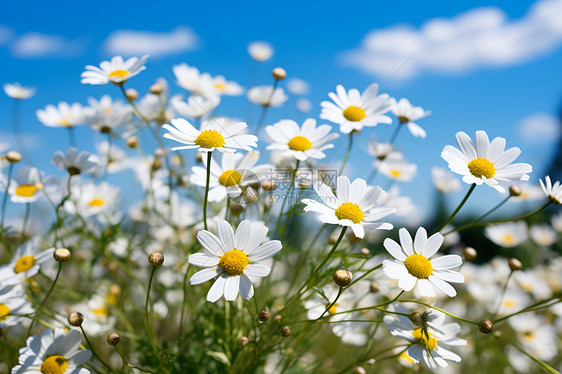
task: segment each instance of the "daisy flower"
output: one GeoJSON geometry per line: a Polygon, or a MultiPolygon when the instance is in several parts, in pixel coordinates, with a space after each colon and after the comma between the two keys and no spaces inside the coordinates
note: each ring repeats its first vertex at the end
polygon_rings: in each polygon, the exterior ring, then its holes
{"type": "Polygon", "coordinates": [[[545,194],[550,200],[553,203],[558,204],[562,204],[562,186],[560,181],[556,181],[553,185],[550,178],[550,177],[546,175],[545,182],[539,180],[541,187],[545,194]]]}
{"type": "Polygon", "coordinates": [[[253,103],[267,107],[271,106],[275,107],[279,107],[288,100],[288,96],[285,94],[283,89],[278,87],[273,91],[274,87],[270,85],[260,86],[254,87],[249,90],[247,94],[248,99],[253,103]]]}
{"type": "Polygon", "coordinates": [[[494,188],[501,193],[506,192],[503,185],[516,181],[529,179],[528,173],[532,172],[531,165],[524,163],[511,164],[521,153],[519,148],[515,147],[505,150],[506,142],[504,138],[496,137],[490,142],[488,136],[485,131],[477,131],[475,135],[475,142],[473,143],[469,136],[463,132],[457,132],[456,137],[457,143],[460,149],[448,145],[442,150],[441,157],[448,162],[450,169],[454,172],[464,176],[463,181],[468,184],[475,184],[480,185],[484,183],[494,188]]]}
{"type": "Polygon", "coordinates": [[[389,179],[406,182],[410,181],[416,176],[417,172],[417,165],[415,164],[409,163],[406,161],[401,153],[390,153],[384,160],[380,161],[377,165],[378,170],[389,179]]]}
{"type": "Polygon", "coordinates": [[[557,241],[558,237],[556,232],[550,225],[546,224],[539,224],[535,225],[532,225],[529,232],[532,239],[537,245],[544,247],[549,247],[557,241]]]}
{"type": "Polygon", "coordinates": [[[178,85],[194,94],[201,94],[201,74],[198,68],[190,66],[185,63],[173,66],[173,71],[178,85]]]}
{"type": "Polygon", "coordinates": [[[268,43],[263,41],[256,41],[248,44],[247,49],[249,54],[255,61],[262,62],[269,60],[273,55],[274,51],[272,46],[268,43]]]}
{"type": "MultiPolygon", "coordinates": [[[[252,151],[244,155],[237,153],[223,153],[220,166],[215,157],[211,158],[211,164],[209,186],[209,201],[216,202],[224,200],[227,196],[231,198],[237,197],[243,192],[243,188],[249,184],[259,182],[267,173],[273,169],[273,165],[262,165],[254,167],[260,156],[260,152],[256,151],[252,151]]],[[[196,166],[192,168],[193,173],[190,180],[193,184],[204,187],[206,187],[207,159],[203,157],[204,168],[196,166]]]]}
{"type": "Polygon", "coordinates": [[[0,290],[0,328],[4,328],[16,325],[26,319],[23,315],[35,312],[35,310],[30,302],[26,298],[25,292],[20,284],[17,284],[12,287],[6,287],[0,290]]]}
{"type": "Polygon", "coordinates": [[[200,96],[190,96],[187,100],[187,102],[183,101],[181,95],[175,95],[171,100],[172,108],[180,115],[192,118],[200,118],[210,116],[210,114],[219,104],[221,100],[219,96],[211,96],[207,98],[200,96]]]}
{"type": "Polygon", "coordinates": [[[41,184],[39,171],[35,168],[27,166],[19,168],[15,176],[13,177],[9,186],[8,193],[10,196],[10,200],[14,203],[29,203],[37,201],[41,195],[39,192],[43,190],[43,185],[41,184]]]}
{"type": "MultiPolygon", "coordinates": [[[[439,366],[444,367],[448,366],[447,360],[457,362],[461,362],[461,357],[455,353],[445,348],[444,345],[460,346],[467,344],[466,340],[456,337],[461,331],[460,325],[456,323],[445,323],[445,315],[433,310],[424,312],[426,321],[423,326],[414,325],[407,316],[398,314],[388,314],[384,316],[383,323],[392,335],[406,340],[412,343],[407,352],[408,357],[416,363],[423,362],[430,368],[435,369],[439,366]]],[[[391,305],[388,310],[408,315],[409,311],[400,305],[391,305]]]]}
{"type": "Polygon", "coordinates": [[[528,229],[525,221],[520,221],[516,222],[509,222],[501,224],[491,225],[487,226],[484,231],[486,237],[497,245],[506,248],[516,247],[527,241],[528,237],[528,229]]]}
{"type": "Polygon", "coordinates": [[[409,100],[405,98],[401,98],[398,102],[393,98],[390,99],[391,105],[391,111],[399,120],[401,124],[405,124],[412,135],[416,137],[426,138],[426,131],[417,124],[412,122],[425,117],[431,114],[431,111],[426,111],[420,107],[416,107],[410,104],[409,100]]]}
{"type": "Polygon", "coordinates": [[[274,143],[267,146],[267,150],[280,150],[283,157],[293,157],[299,160],[304,161],[309,158],[320,159],[325,158],[324,150],[334,148],[333,144],[325,144],[328,142],[337,138],[339,135],[335,133],[329,134],[332,126],[326,125],[321,125],[317,127],[315,119],[310,118],[305,120],[301,128],[295,121],[289,120],[282,120],[272,125],[266,126],[265,130],[274,143]]]}
{"type": "Polygon", "coordinates": [[[247,151],[251,151],[252,147],[256,147],[258,139],[256,136],[243,133],[247,126],[245,122],[239,122],[232,124],[227,124],[224,119],[219,118],[205,121],[201,124],[200,130],[196,130],[189,122],[182,118],[177,118],[171,121],[171,125],[166,124],[162,127],[170,132],[163,135],[164,138],[171,139],[187,145],[172,148],[172,150],[193,149],[197,149],[201,152],[211,152],[216,149],[221,152],[233,153],[238,149],[242,149],[247,151]]]}
{"type": "Polygon", "coordinates": [[[36,94],[36,88],[23,87],[20,83],[16,83],[11,84],[6,82],[3,86],[4,92],[5,90],[6,95],[15,99],[26,99],[30,98],[36,94]]]}
{"type": "Polygon", "coordinates": [[[203,79],[202,84],[207,97],[226,95],[227,96],[238,96],[242,94],[244,90],[239,84],[233,81],[227,81],[225,77],[221,75],[218,75],[214,77],[208,76],[203,75],[203,79]]]}
{"type": "Polygon", "coordinates": [[[63,329],[58,328],[54,329],[47,329],[42,332],[41,336],[33,336],[27,339],[25,348],[20,349],[19,364],[12,369],[12,374],[35,373],[64,374],[89,374],[90,370],[83,368],[78,368],[91,358],[92,353],[88,350],[79,350],[82,339],[82,334],[80,330],[76,328],[71,329],[67,334],[63,329]]]}
{"type": "Polygon", "coordinates": [[[249,277],[266,277],[272,270],[259,262],[272,257],[282,249],[282,244],[279,240],[266,241],[268,228],[261,223],[252,224],[249,220],[243,220],[239,225],[235,234],[228,221],[220,220],[217,225],[217,235],[205,230],[198,231],[197,238],[203,248],[204,252],[191,255],[188,260],[189,264],[206,268],[194,274],[189,280],[192,285],[201,284],[211,279],[216,278],[207,295],[207,301],[215,302],[224,295],[225,300],[233,301],[239,293],[246,301],[253,296],[254,291],[252,283],[249,277]]]}
{"type": "Polygon", "coordinates": [[[167,106],[169,95],[169,86],[167,82],[164,78],[158,78],[155,84],[162,86],[162,91],[158,94],[154,94],[149,92],[136,102],[139,112],[147,119],[151,121],[155,120],[162,123],[169,122],[173,117],[173,112],[170,107],[167,106]]]}
{"type": "Polygon", "coordinates": [[[359,178],[352,182],[345,176],[339,176],[337,180],[335,196],[330,187],[320,182],[314,185],[314,189],[319,196],[318,200],[307,199],[303,199],[304,207],[305,212],[311,211],[320,213],[319,220],[325,223],[336,224],[346,227],[351,227],[355,236],[359,238],[363,238],[365,234],[365,229],[372,230],[372,229],[389,230],[393,228],[393,224],[376,221],[393,213],[397,210],[396,209],[382,206],[386,199],[386,194],[379,186],[367,186],[366,181],[359,178]]]}
{"type": "Polygon", "coordinates": [[[432,180],[435,187],[439,192],[444,194],[457,192],[461,190],[461,185],[459,180],[454,177],[453,173],[443,168],[437,167],[432,167],[431,172],[432,176],[432,180]]]}
{"type": "Polygon", "coordinates": [[[76,199],[75,206],[69,202],[64,205],[67,211],[72,214],[78,211],[82,217],[88,217],[96,215],[109,210],[117,203],[120,190],[118,187],[110,185],[106,182],[103,182],[98,185],[91,183],[81,185],[75,183],[72,187],[72,193],[73,199],[76,199]]]}
{"type": "Polygon", "coordinates": [[[377,95],[379,88],[378,84],[374,83],[369,86],[362,94],[356,89],[351,89],[347,93],[342,85],[338,85],[336,89],[337,94],[330,92],[329,96],[335,103],[325,101],[321,103],[322,111],[319,118],[325,119],[340,125],[340,131],[345,134],[349,134],[353,131],[359,131],[364,127],[370,127],[375,126],[379,123],[391,124],[393,120],[384,114],[389,111],[391,104],[388,94],[377,95]]]}
{"type": "Polygon", "coordinates": [[[131,105],[126,105],[120,100],[113,101],[109,95],[105,95],[98,101],[93,98],[88,98],[89,107],[84,108],[84,112],[85,122],[94,130],[103,133],[109,133],[116,128],[130,126],[133,120],[133,115],[131,105]]]}
{"type": "Polygon", "coordinates": [[[82,79],[80,83],[84,84],[101,85],[111,82],[117,85],[122,85],[129,79],[135,76],[147,68],[144,65],[149,56],[145,54],[142,58],[132,57],[124,61],[121,56],[115,56],[109,61],[102,61],[99,68],[91,65],[85,67],[86,71],[81,74],[82,79]]]}
{"type": "Polygon", "coordinates": [[[119,172],[131,166],[131,160],[126,154],[124,150],[114,144],[110,144],[108,140],[104,140],[98,143],[97,143],[95,147],[99,157],[98,164],[103,166],[99,171],[100,175],[104,169],[106,172],[111,174],[119,172]]]}
{"type": "Polygon", "coordinates": [[[29,241],[19,247],[8,264],[0,266],[0,285],[2,288],[6,286],[14,285],[37,274],[43,264],[47,263],[50,261],[54,262],[53,254],[55,249],[51,248],[40,252],[37,243],[29,241]]]}
{"type": "Polygon", "coordinates": [[[462,265],[462,258],[457,255],[449,255],[438,257],[432,260],[429,259],[435,255],[443,243],[444,237],[438,232],[428,238],[425,228],[419,227],[416,233],[414,241],[408,231],[404,228],[399,229],[400,244],[388,237],[383,243],[385,248],[395,259],[383,261],[383,271],[388,277],[399,281],[399,287],[405,291],[411,291],[417,284],[420,295],[430,297],[435,296],[434,289],[438,289],[451,297],[457,295],[456,290],[447,282],[458,283],[464,283],[464,278],[462,274],[452,270],[462,265]]]}
{"type": "Polygon", "coordinates": [[[393,150],[393,144],[380,142],[375,139],[370,139],[368,146],[368,153],[380,161],[384,160],[388,156],[390,155],[393,150]]]}
{"type": "Polygon", "coordinates": [[[84,124],[84,113],[82,105],[79,103],[74,103],[70,105],[65,102],[60,102],[56,107],[52,105],[47,105],[44,110],[40,109],[35,112],[40,122],[49,127],[55,127],[72,128],[78,125],[84,124]]]}
{"type": "Polygon", "coordinates": [[[78,154],[76,148],[72,147],[71,146],[65,154],[60,151],[56,151],[52,159],[53,164],[62,170],[66,170],[70,175],[87,174],[94,172],[96,167],[98,166],[97,157],[84,150],[78,154]]]}

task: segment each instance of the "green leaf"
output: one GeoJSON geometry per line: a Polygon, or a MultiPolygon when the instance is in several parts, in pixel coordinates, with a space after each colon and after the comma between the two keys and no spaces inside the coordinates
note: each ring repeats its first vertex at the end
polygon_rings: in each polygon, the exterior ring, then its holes
{"type": "Polygon", "coordinates": [[[210,351],[206,353],[207,355],[224,364],[227,366],[230,366],[230,361],[228,357],[222,352],[221,352],[210,351]]]}

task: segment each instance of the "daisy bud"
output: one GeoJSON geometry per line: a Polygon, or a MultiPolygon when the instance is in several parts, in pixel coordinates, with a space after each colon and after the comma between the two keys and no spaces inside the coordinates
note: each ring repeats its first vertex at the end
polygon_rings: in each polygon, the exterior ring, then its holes
{"type": "Polygon", "coordinates": [[[276,184],[275,180],[266,180],[261,183],[262,188],[267,191],[271,191],[275,189],[276,188],[276,184]]]}
{"type": "Polygon", "coordinates": [[[416,326],[422,326],[422,317],[421,313],[417,312],[411,312],[408,317],[412,323],[416,326]]]}
{"type": "Polygon", "coordinates": [[[362,367],[360,366],[358,366],[353,369],[353,374],[366,374],[366,370],[362,367]]]}
{"type": "Polygon", "coordinates": [[[113,333],[108,334],[107,339],[108,344],[114,346],[115,346],[119,343],[120,339],[120,337],[117,333],[111,332],[113,333]]]}
{"type": "Polygon", "coordinates": [[[521,195],[521,191],[520,187],[516,185],[513,185],[509,187],[509,192],[510,196],[517,197],[521,195]]]}
{"type": "Polygon", "coordinates": [[[22,157],[20,153],[16,151],[8,151],[5,156],[7,161],[13,164],[20,162],[22,157]]]}
{"type": "Polygon", "coordinates": [[[299,180],[299,187],[302,189],[307,189],[310,185],[310,183],[309,182],[305,180],[301,180],[300,182],[299,180]]]}
{"type": "Polygon", "coordinates": [[[363,256],[368,256],[370,254],[370,250],[367,248],[362,248],[360,252],[363,256]]]}
{"type": "Polygon", "coordinates": [[[279,81],[285,79],[286,75],[287,75],[286,71],[282,68],[281,67],[277,67],[273,69],[272,74],[275,80],[279,81]]]}
{"type": "Polygon", "coordinates": [[[139,139],[135,136],[130,136],[132,137],[127,138],[126,142],[126,146],[131,149],[134,149],[138,147],[140,143],[139,139]]]}
{"type": "Polygon", "coordinates": [[[340,269],[335,271],[333,276],[333,280],[335,284],[341,287],[345,287],[349,285],[351,283],[352,279],[352,273],[349,271],[344,269],[340,269]]]}
{"type": "Polygon", "coordinates": [[[58,262],[65,262],[69,260],[71,256],[71,252],[66,248],[59,248],[55,250],[53,254],[54,259],[58,262]]]}
{"type": "Polygon", "coordinates": [[[164,257],[161,253],[157,252],[154,252],[156,253],[152,253],[148,258],[148,262],[154,267],[158,267],[161,266],[164,262],[164,257]]]}
{"type": "Polygon", "coordinates": [[[152,171],[156,171],[161,168],[163,164],[161,159],[160,157],[156,157],[153,162],[151,166],[152,171]]]}
{"type": "Polygon", "coordinates": [[[239,346],[246,346],[244,345],[248,344],[249,340],[247,337],[243,336],[239,338],[238,341],[239,346]]]}
{"type": "Polygon", "coordinates": [[[274,317],[274,321],[276,322],[280,322],[282,318],[282,317],[281,315],[277,315],[274,317]]]}
{"type": "Polygon", "coordinates": [[[154,152],[155,156],[158,157],[162,157],[166,156],[167,153],[166,150],[165,150],[161,148],[157,148],[154,152]]]}
{"type": "Polygon", "coordinates": [[[127,100],[134,101],[138,98],[139,94],[137,93],[139,92],[134,89],[131,88],[126,90],[125,95],[127,99],[127,100]]]}
{"type": "Polygon", "coordinates": [[[486,334],[491,334],[494,330],[494,325],[491,320],[485,319],[481,321],[480,321],[478,326],[481,333],[486,334]]]}
{"type": "Polygon", "coordinates": [[[84,317],[81,313],[77,312],[73,312],[69,314],[68,319],[69,324],[73,326],[77,327],[81,326],[84,320],[84,317]]]}
{"type": "Polygon", "coordinates": [[[511,270],[514,271],[520,270],[523,268],[523,264],[517,259],[515,258],[511,258],[508,260],[508,264],[511,270]]]}
{"type": "Polygon", "coordinates": [[[149,92],[155,95],[159,95],[163,92],[164,88],[162,84],[158,83],[156,83],[152,85],[149,90],[151,91],[149,92]]]}
{"type": "Polygon", "coordinates": [[[235,215],[239,215],[244,209],[245,208],[241,205],[236,203],[231,203],[230,209],[231,213],[235,215]]]}
{"type": "Polygon", "coordinates": [[[370,285],[370,291],[371,293],[375,293],[379,292],[380,288],[379,287],[375,282],[371,282],[370,285]]]}
{"type": "Polygon", "coordinates": [[[290,328],[288,326],[284,326],[283,328],[282,326],[281,333],[282,337],[286,337],[290,336],[291,332],[290,328]]]}
{"type": "Polygon", "coordinates": [[[203,156],[202,152],[197,152],[196,155],[196,160],[198,163],[202,163],[203,157],[203,156]]]}
{"type": "Polygon", "coordinates": [[[477,252],[474,248],[470,247],[466,247],[463,252],[463,257],[464,255],[465,259],[470,261],[475,259],[477,256],[477,252]]]}
{"type": "Polygon", "coordinates": [[[258,317],[259,321],[264,322],[268,321],[270,317],[269,313],[265,311],[261,311],[258,315],[258,317]]]}

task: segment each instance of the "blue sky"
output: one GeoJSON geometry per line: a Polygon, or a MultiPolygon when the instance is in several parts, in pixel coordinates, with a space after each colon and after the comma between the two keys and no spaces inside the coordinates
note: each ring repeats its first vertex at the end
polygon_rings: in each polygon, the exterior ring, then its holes
{"type": "MultiPolygon", "coordinates": [[[[321,103],[338,84],[362,90],[373,82],[384,83],[408,49],[409,42],[423,38],[422,30],[429,25],[447,24],[448,41],[433,41],[413,56],[404,71],[415,70],[409,77],[398,76],[385,83],[381,90],[397,98],[406,97],[413,103],[433,112],[431,116],[417,122],[428,131],[428,139],[415,139],[404,130],[397,143],[407,158],[419,165],[419,176],[411,183],[400,185],[404,193],[417,199],[432,195],[429,173],[432,165],[447,166],[440,156],[443,145],[454,144],[454,134],[461,130],[473,135],[475,130],[485,129],[491,137],[504,136],[508,146],[519,146],[523,152],[519,160],[534,165],[533,181],[543,177],[545,165],[552,153],[555,136],[549,127],[533,139],[521,134],[521,121],[538,113],[554,116],[562,103],[562,28],[549,21],[562,17],[560,1],[542,1],[534,3],[525,1],[471,2],[364,1],[348,2],[327,1],[245,2],[201,1],[197,2],[161,1],[112,2],[108,1],[4,2],[0,16],[0,65],[2,82],[19,82],[39,88],[36,96],[22,103],[22,126],[35,148],[33,155],[39,167],[57,174],[49,160],[54,151],[69,146],[65,131],[43,127],[36,119],[35,110],[60,101],[85,103],[88,96],[97,98],[106,93],[119,98],[117,87],[80,85],[80,75],[85,65],[95,65],[113,55],[108,49],[108,37],[118,29],[170,33],[179,26],[189,26],[194,37],[174,52],[154,56],[143,73],[129,82],[142,93],[160,76],[167,78],[175,64],[185,62],[213,75],[220,74],[249,88],[253,63],[245,49],[249,42],[264,39],[276,48],[273,59],[259,66],[257,83],[270,84],[269,71],[276,66],[283,66],[290,76],[306,80],[313,87],[308,97],[314,109],[308,114],[297,113],[294,96],[283,108],[270,110],[267,125],[286,117],[302,122],[305,117],[318,117],[321,103]],[[386,40],[395,40],[389,50],[377,48],[365,53],[368,32],[386,40]],[[477,31],[459,34],[455,29],[464,15],[464,27],[475,26],[477,31]],[[35,32],[50,42],[39,43],[42,53],[32,50],[35,32]],[[361,56],[350,62],[351,50],[361,56]],[[443,58],[433,58],[444,51],[443,58]]],[[[365,153],[369,136],[374,135],[384,141],[390,137],[391,126],[381,125],[365,131],[354,150],[348,172],[354,177],[364,177],[370,160],[365,153]]],[[[245,119],[248,107],[244,97],[231,98],[226,97],[217,113],[245,119]]],[[[4,99],[0,101],[1,124],[0,137],[11,139],[11,101],[4,99]]],[[[92,131],[78,127],[78,148],[92,149],[92,131]]],[[[474,195],[480,208],[489,199],[500,199],[493,190],[483,188],[474,195]]],[[[340,160],[345,152],[346,140],[340,137],[331,156],[340,160]]],[[[248,121],[257,119],[259,108],[254,107],[248,121]]],[[[174,94],[182,91],[177,87],[172,87],[174,94]]],[[[383,186],[387,183],[381,178],[377,182],[383,186]]],[[[461,192],[452,199],[461,199],[461,192]]]]}

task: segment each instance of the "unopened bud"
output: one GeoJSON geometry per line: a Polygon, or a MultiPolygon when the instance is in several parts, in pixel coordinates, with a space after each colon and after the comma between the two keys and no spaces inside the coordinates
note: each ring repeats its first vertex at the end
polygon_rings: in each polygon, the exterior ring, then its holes
{"type": "Polygon", "coordinates": [[[360,252],[363,256],[368,256],[370,254],[370,250],[367,248],[362,248],[360,252]]]}
{"type": "Polygon", "coordinates": [[[335,271],[333,276],[333,280],[335,284],[341,287],[345,287],[349,285],[351,282],[353,277],[351,272],[347,270],[343,269],[340,269],[335,271]]]}
{"type": "Polygon", "coordinates": [[[289,327],[288,326],[284,326],[283,328],[282,326],[281,333],[282,337],[287,337],[291,335],[291,331],[289,327]]]}
{"type": "Polygon", "coordinates": [[[131,88],[126,90],[125,95],[127,99],[127,100],[134,101],[138,98],[139,95],[138,92],[134,89],[131,88]]]}
{"type": "Polygon", "coordinates": [[[133,149],[138,147],[140,143],[138,137],[134,136],[130,136],[126,141],[126,146],[129,148],[133,149]]]}
{"type": "Polygon", "coordinates": [[[53,254],[54,259],[59,262],[65,262],[69,260],[71,256],[71,251],[66,248],[59,248],[55,250],[53,254]]]}
{"type": "Polygon", "coordinates": [[[84,320],[84,317],[81,313],[77,312],[73,312],[69,314],[68,319],[69,324],[73,326],[77,327],[81,326],[84,320]]]}
{"type": "Polygon", "coordinates": [[[282,317],[281,315],[277,315],[274,317],[274,321],[276,322],[280,322],[282,318],[282,317]]]}
{"type": "Polygon", "coordinates": [[[272,74],[275,80],[279,81],[285,79],[286,75],[287,75],[286,71],[282,68],[281,67],[277,67],[272,70],[272,74]]]}
{"type": "Polygon", "coordinates": [[[7,161],[13,164],[16,163],[20,162],[22,157],[20,153],[16,151],[10,151],[6,153],[6,157],[5,155],[7,161]]]}
{"type": "Polygon", "coordinates": [[[148,256],[148,261],[153,267],[157,267],[161,266],[164,262],[164,257],[161,253],[157,252],[155,252],[148,256]]]}
{"type": "Polygon", "coordinates": [[[230,210],[232,214],[237,215],[241,213],[244,209],[244,207],[240,204],[235,203],[231,203],[230,210]]]}
{"type": "Polygon", "coordinates": [[[494,325],[491,320],[485,319],[481,321],[480,321],[478,326],[481,333],[486,334],[491,334],[494,330],[494,325]]]}
{"type": "Polygon", "coordinates": [[[160,169],[161,168],[163,164],[161,159],[160,157],[156,157],[153,161],[152,165],[151,166],[152,171],[156,171],[160,169]]]}
{"type": "Polygon", "coordinates": [[[466,247],[463,252],[463,256],[464,256],[466,260],[472,261],[473,260],[477,257],[477,252],[474,248],[470,247],[466,247]]]}
{"type": "Polygon", "coordinates": [[[375,282],[371,282],[370,285],[370,291],[371,293],[375,293],[379,292],[380,288],[375,282]]]}
{"type": "Polygon", "coordinates": [[[161,148],[157,148],[154,152],[155,156],[159,157],[163,157],[166,156],[167,153],[166,150],[165,150],[161,148]]]}
{"type": "Polygon", "coordinates": [[[417,312],[411,312],[408,317],[412,323],[416,326],[422,326],[422,317],[421,313],[417,312]]]}
{"type": "Polygon", "coordinates": [[[271,191],[275,189],[276,188],[276,184],[275,180],[266,180],[261,183],[261,187],[265,190],[267,191],[271,191]]]}
{"type": "Polygon", "coordinates": [[[114,346],[115,346],[119,343],[120,339],[120,337],[117,333],[111,332],[113,333],[108,334],[107,339],[108,344],[114,346]]]}
{"type": "Polygon", "coordinates": [[[203,156],[202,152],[197,152],[196,155],[196,160],[198,163],[202,163],[203,157],[203,156]]]}
{"type": "Polygon", "coordinates": [[[518,259],[514,258],[510,258],[508,261],[509,268],[513,271],[517,271],[522,269],[523,267],[523,265],[518,259]]]}
{"type": "Polygon", "coordinates": [[[248,345],[249,339],[245,336],[243,336],[239,338],[238,341],[239,346],[245,346],[247,343],[248,345]]]}
{"type": "Polygon", "coordinates": [[[516,185],[513,185],[509,187],[509,194],[514,197],[517,197],[521,195],[521,191],[520,187],[516,185]]]}
{"type": "Polygon", "coordinates": [[[366,374],[366,370],[362,367],[360,366],[358,366],[353,369],[353,374],[366,374]]]}
{"type": "Polygon", "coordinates": [[[259,321],[264,322],[268,321],[270,317],[269,313],[266,311],[261,311],[258,315],[258,317],[259,321]]]}
{"type": "Polygon", "coordinates": [[[164,88],[164,86],[163,85],[159,83],[156,83],[152,85],[149,90],[151,91],[149,92],[155,95],[159,95],[163,92],[164,88]]]}

